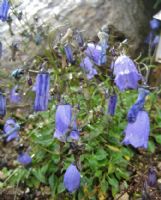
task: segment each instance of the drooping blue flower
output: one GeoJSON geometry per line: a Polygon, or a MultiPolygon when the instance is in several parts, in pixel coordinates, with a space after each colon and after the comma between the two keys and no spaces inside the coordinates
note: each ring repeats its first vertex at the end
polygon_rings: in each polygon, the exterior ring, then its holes
{"type": "Polygon", "coordinates": [[[72,50],[71,46],[68,42],[67,44],[65,44],[64,48],[67,60],[69,63],[74,64],[75,63],[72,50]]]}
{"type": "Polygon", "coordinates": [[[93,43],[88,43],[87,45],[87,49],[85,51],[86,56],[88,56],[96,65],[100,65],[100,59],[102,51],[102,49],[100,45],[96,45],[93,43]]]}
{"type": "Polygon", "coordinates": [[[14,87],[13,87],[10,93],[10,102],[16,104],[18,104],[21,100],[21,96],[18,90],[18,87],[16,86],[14,87]]]}
{"type": "Polygon", "coordinates": [[[71,164],[67,169],[64,175],[64,185],[65,187],[68,191],[69,192],[71,193],[77,190],[80,186],[80,173],[77,168],[74,164],[71,164]]]}
{"type": "Polygon", "coordinates": [[[107,42],[106,40],[102,40],[100,43],[101,47],[101,51],[98,63],[99,67],[101,65],[105,65],[107,62],[107,57],[106,52],[108,47],[107,42]]]}
{"type": "Polygon", "coordinates": [[[148,140],[150,131],[150,123],[148,113],[145,111],[139,111],[137,115],[136,120],[134,123],[131,123],[129,122],[125,130],[124,129],[125,137],[123,141],[123,144],[127,145],[131,144],[133,147],[138,148],[147,148],[148,144],[148,140]]]}
{"type": "Polygon", "coordinates": [[[151,49],[155,49],[155,48],[159,42],[159,37],[160,39],[159,35],[157,35],[153,32],[155,31],[150,31],[150,32],[146,38],[145,41],[145,43],[149,45],[151,49]]]}
{"type": "Polygon", "coordinates": [[[157,183],[157,174],[155,169],[151,167],[149,170],[148,175],[147,184],[151,187],[155,187],[157,183]]]}
{"type": "Polygon", "coordinates": [[[20,127],[18,123],[16,123],[14,119],[10,118],[6,120],[3,130],[5,132],[3,133],[7,135],[6,140],[8,142],[19,137],[19,133],[20,127]]]}
{"type": "Polygon", "coordinates": [[[153,30],[155,30],[159,28],[161,23],[160,22],[160,21],[154,18],[155,19],[150,20],[150,28],[153,30]]]}
{"type": "Polygon", "coordinates": [[[0,5],[0,20],[4,21],[3,22],[7,20],[8,16],[8,11],[10,7],[9,1],[7,0],[2,0],[1,4],[0,5]]]}
{"type": "Polygon", "coordinates": [[[84,70],[87,76],[87,79],[91,79],[97,74],[97,70],[94,68],[93,64],[90,59],[89,57],[85,57],[81,63],[80,62],[80,67],[84,70]]]}
{"type": "Polygon", "coordinates": [[[142,110],[144,106],[146,96],[149,94],[149,90],[143,88],[139,88],[138,91],[139,92],[137,100],[135,104],[130,108],[128,112],[128,117],[127,115],[128,119],[128,122],[135,122],[138,112],[142,110]]]}
{"type": "Polygon", "coordinates": [[[79,138],[79,132],[77,128],[76,121],[76,120],[72,115],[72,106],[68,104],[64,104],[66,105],[58,105],[57,108],[55,118],[55,128],[54,137],[58,139],[63,142],[70,138],[76,140],[80,139],[79,138]]]}
{"type": "Polygon", "coordinates": [[[3,51],[2,46],[2,42],[0,40],[0,59],[2,56],[2,49],[3,51]]]}
{"type": "Polygon", "coordinates": [[[125,55],[122,55],[118,57],[114,63],[114,68],[113,72],[115,76],[115,84],[116,84],[120,91],[124,91],[126,89],[137,89],[138,85],[138,81],[141,79],[141,75],[138,72],[134,63],[129,57],[125,55]]]}
{"type": "Polygon", "coordinates": [[[0,92],[0,117],[4,117],[6,113],[6,99],[5,95],[0,92]]]}
{"type": "Polygon", "coordinates": [[[112,116],[114,116],[116,108],[117,102],[117,95],[116,94],[109,97],[108,106],[108,114],[112,116]]]}
{"type": "Polygon", "coordinates": [[[48,106],[49,95],[50,83],[50,76],[48,72],[42,72],[38,73],[38,74],[36,78],[35,89],[35,94],[36,92],[35,96],[34,109],[36,112],[39,111],[43,111],[47,110],[48,106]]]}
{"type": "Polygon", "coordinates": [[[21,152],[20,154],[19,152],[18,159],[17,157],[18,162],[25,166],[27,166],[27,165],[31,164],[32,160],[32,159],[28,153],[26,152],[21,152]]]}

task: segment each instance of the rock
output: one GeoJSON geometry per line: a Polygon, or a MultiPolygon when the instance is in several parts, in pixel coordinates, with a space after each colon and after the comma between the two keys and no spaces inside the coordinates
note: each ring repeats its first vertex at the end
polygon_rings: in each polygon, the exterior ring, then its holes
{"type": "Polygon", "coordinates": [[[126,193],[121,196],[120,194],[116,196],[118,197],[114,198],[117,199],[119,198],[119,200],[129,200],[129,197],[128,193],[126,193]]]}

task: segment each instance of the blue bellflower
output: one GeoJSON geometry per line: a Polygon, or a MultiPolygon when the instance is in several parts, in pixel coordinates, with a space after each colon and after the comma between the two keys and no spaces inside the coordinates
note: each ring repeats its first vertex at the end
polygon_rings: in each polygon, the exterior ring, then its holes
{"type": "Polygon", "coordinates": [[[96,45],[93,43],[88,43],[87,45],[87,49],[85,51],[86,56],[88,56],[96,65],[100,65],[100,59],[102,51],[102,49],[100,45],[96,45]]]}
{"type": "Polygon", "coordinates": [[[0,5],[0,20],[4,21],[3,22],[7,20],[8,16],[8,11],[10,7],[9,1],[7,0],[2,0],[1,4],[0,5]]]}
{"type": "Polygon", "coordinates": [[[107,42],[106,40],[102,40],[100,43],[101,47],[101,51],[98,63],[99,67],[101,65],[105,65],[107,62],[107,57],[106,52],[108,47],[107,42]]]}
{"type": "Polygon", "coordinates": [[[125,137],[123,141],[123,144],[127,145],[131,144],[133,147],[138,148],[147,148],[148,144],[148,140],[150,131],[150,123],[148,113],[145,111],[139,111],[137,115],[136,120],[134,123],[128,123],[128,124],[125,130],[124,129],[125,137]]]}
{"type": "Polygon", "coordinates": [[[67,60],[69,63],[74,64],[75,63],[73,55],[72,49],[70,44],[66,44],[64,47],[65,52],[67,60]]]}
{"type": "Polygon", "coordinates": [[[28,153],[26,152],[21,152],[20,154],[19,152],[18,159],[17,157],[18,162],[25,166],[27,166],[27,165],[31,164],[32,160],[32,159],[28,153]]]}
{"type": "Polygon", "coordinates": [[[135,104],[129,109],[128,114],[128,122],[135,122],[138,112],[143,109],[145,101],[146,96],[149,94],[149,90],[143,89],[145,88],[139,88],[138,91],[139,92],[137,100],[135,104]]]}
{"type": "Polygon", "coordinates": [[[137,89],[138,85],[138,81],[141,79],[141,75],[138,72],[134,63],[129,57],[125,55],[122,55],[118,57],[114,63],[114,68],[113,72],[115,76],[115,84],[116,84],[120,91],[124,91],[126,89],[137,89]]]}
{"type": "Polygon", "coordinates": [[[6,113],[6,99],[5,95],[0,92],[0,117],[4,117],[6,113]]]}
{"type": "Polygon", "coordinates": [[[84,70],[87,76],[87,79],[91,79],[97,74],[97,70],[93,67],[93,63],[91,61],[89,57],[85,57],[81,63],[80,62],[80,67],[84,70]]]}
{"type": "Polygon", "coordinates": [[[18,89],[16,85],[15,87],[13,87],[10,93],[10,102],[16,104],[18,104],[21,100],[21,96],[19,92],[18,93],[18,89]]]}
{"type": "Polygon", "coordinates": [[[37,75],[36,80],[35,87],[35,91],[36,95],[35,96],[34,109],[36,112],[39,111],[43,111],[47,110],[48,106],[49,95],[50,83],[50,77],[49,73],[45,72],[41,72],[37,75]]]}
{"type": "Polygon", "coordinates": [[[7,134],[7,138],[6,141],[8,142],[14,139],[20,138],[19,137],[19,132],[20,128],[19,124],[16,123],[14,119],[10,118],[6,120],[3,130],[5,135],[6,134],[7,134]]]}
{"type": "Polygon", "coordinates": [[[84,43],[84,39],[82,33],[80,31],[76,31],[75,38],[75,39],[77,42],[79,46],[79,47],[83,47],[84,43]]]}
{"type": "Polygon", "coordinates": [[[58,105],[57,108],[55,118],[55,128],[54,137],[58,139],[63,142],[70,138],[74,140],[78,140],[79,138],[79,132],[77,128],[76,122],[76,118],[72,119],[73,118],[72,113],[72,106],[68,104],[64,105],[58,105]]]}
{"type": "Polygon", "coordinates": [[[160,37],[158,36],[160,35],[155,35],[154,31],[150,31],[150,32],[146,38],[145,41],[145,43],[149,45],[151,49],[155,49],[155,48],[159,42],[160,37]]]}
{"type": "Polygon", "coordinates": [[[160,21],[154,18],[155,19],[150,20],[150,28],[153,30],[159,29],[161,23],[160,22],[160,21]]]}
{"type": "Polygon", "coordinates": [[[114,116],[116,108],[117,102],[117,95],[113,95],[109,97],[108,106],[108,114],[112,116],[114,116]]]}
{"type": "Polygon", "coordinates": [[[71,164],[67,169],[64,175],[64,185],[65,187],[68,191],[69,192],[71,193],[77,190],[80,186],[80,173],[77,168],[74,164],[71,164]]]}

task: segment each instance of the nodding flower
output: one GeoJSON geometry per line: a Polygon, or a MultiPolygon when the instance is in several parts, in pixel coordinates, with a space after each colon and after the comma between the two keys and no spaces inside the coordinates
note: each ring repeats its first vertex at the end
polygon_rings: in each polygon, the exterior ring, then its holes
{"type": "Polygon", "coordinates": [[[18,90],[18,87],[16,86],[14,87],[13,87],[10,93],[10,102],[16,104],[18,104],[21,100],[21,96],[18,90]]]}
{"type": "Polygon", "coordinates": [[[80,62],[80,67],[84,70],[87,76],[87,79],[92,79],[97,73],[97,71],[94,67],[94,66],[89,57],[85,57],[81,63],[80,62]]]}
{"type": "Polygon", "coordinates": [[[44,111],[48,109],[49,94],[50,84],[50,76],[48,72],[43,72],[45,71],[38,73],[36,79],[35,87],[35,91],[36,95],[35,93],[34,109],[36,112],[39,111],[44,111]]]}
{"type": "Polygon", "coordinates": [[[148,140],[150,131],[150,122],[148,114],[146,111],[139,111],[136,118],[135,122],[131,123],[132,122],[129,122],[125,130],[124,129],[125,137],[123,141],[123,144],[128,145],[130,144],[131,145],[135,148],[147,148],[148,144],[148,140]]]}
{"type": "Polygon", "coordinates": [[[77,30],[75,34],[75,39],[80,47],[83,47],[84,43],[84,39],[82,33],[81,32],[77,30]]]}
{"type": "Polygon", "coordinates": [[[6,113],[6,99],[5,95],[1,92],[0,93],[0,117],[4,117],[6,113]]]}
{"type": "Polygon", "coordinates": [[[63,142],[67,141],[68,139],[79,140],[79,132],[77,128],[76,119],[73,113],[72,106],[69,104],[65,104],[63,105],[58,105],[57,108],[55,116],[55,128],[54,137],[58,139],[63,142]]]}
{"type": "Polygon", "coordinates": [[[71,164],[67,169],[64,175],[64,185],[65,187],[68,191],[69,192],[71,193],[77,190],[80,186],[80,173],[77,168],[74,164],[71,164]]]}
{"type": "Polygon", "coordinates": [[[108,106],[108,114],[112,116],[114,116],[116,108],[117,102],[117,95],[115,94],[109,97],[108,106]]]}
{"type": "Polygon", "coordinates": [[[4,21],[3,22],[7,20],[8,18],[8,13],[10,6],[9,1],[7,0],[2,0],[1,4],[0,5],[0,20],[4,21]]]}
{"type": "Polygon", "coordinates": [[[66,56],[68,62],[72,64],[74,64],[75,63],[72,50],[71,45],[68,43],[64,45],[64,49],[66,56]]]}
{"type": "Polygon", "coordinates": [[[25,166],[27,166],[32,163],[32,159],[28,153],[26,152],[20,152],[17,159],[19,163],[20,163],[25,166]]]}
{"type": "Polygon", "coordinates": [[[128,117],[128,122],[135,122],[137,115],[140,110],[144,110],[143,109],[145,103],[145,99],[148,94],[149,94],[149,90],[143,88],[139,88],[138,91],[139,92],[137,100],[133,106],[129,109],[127,119],[128,117]]]}
{"type": "Polygon", "coordinates": [[[129,57],[125,55],[122,55],[118,57],[114,63],[113,72],[113,73],[115,76],[115,83],[119,89],[120,91],[124,91],[126,89],[137,89],[138,85],[138,81],[142,78],[141,75],[142,74],[139,74],[134,63],[129,57]]]}
{"type": "Polygon", "coordinates": [[[149,25],[150,23],[150,28],[153,30],[155,30],[159,28],[161,24],[159,20],[154,18],[151,20],[150,19],[149,25]]]}
{"type": "Polygon", "coordinates": [[[20,138],[19,137],[19,133],[20,127],[18,123],[16,123],[16,121],[14,119],[10,118],[6,120],[3,130],[4,132],[5,135],[6,133],[6,141],[8,142],[14,139],[20,138]]]}

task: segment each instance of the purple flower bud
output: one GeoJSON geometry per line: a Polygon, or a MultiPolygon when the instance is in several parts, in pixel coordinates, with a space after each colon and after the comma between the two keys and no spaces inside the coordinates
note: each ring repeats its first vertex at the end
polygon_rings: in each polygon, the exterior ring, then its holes
{"type": "Polygon", "coordinates": [[[128,122],[135,122],[138,112],[142,110],[144,106],[146,96],[149,94],[149,90],[147,90],[143,88],[139,88],[138,91],[139,92],[137,101],[136,102],[129,110],[128,113],[128,117],[127,115],[128,119],[128,122]]]}
{"type": "Polygon", "coordinates": [[[2,56],[2,49],[3,51],[2,46],[2,42],[0,42],[0,59],[2,56]]]}
{"type": "Polygon", "coordinates": [[[64,175],[64,185],[67,190],[71,193],[77,190],[80,186],[80,173],[75,165],[71,164],[67,169],[64,175]]]}
{"type": "Polygon", "coordinates": [[[114,68],[113,72],[115,76],[115,82],[120,91],[124,91],[126,89],[136,89],[138,86],[138,82],[141,78],[141,76],[138,72],[134,63],[129,57],[125,55],[120,55],[116,60],[114,64],[114,68]]]}
{"type": "Polygon", "coordinates": [[[65,52],[67,60],[69,63],[74,64],[75,62],[73,56],[73,54],[72,49],[70,44],[66,44],[64,47],[65,52]]]}
{"type": "Polygon", "coordinates": [[[4,117],[6,113],[6,99],[5,95],[3,95],[0,91],[0,117],[4,117]]]}
{"type": "Polygon", "coordinates": [[[155,187],[157,183],[157,176],[156,172],[154,168],[150,168],[149,171],[148,175],[147,184],[151,187],[155,187]]]}
{"type": "Polygon", "coordinates": [[[37,75],[36,80],[35,89],[36,97],[35,95],[34,109],[36,112],[39,111],[43,111],[47,110],[48,106],[49,95],[50,81],[50,77],[49,73],[45,72],[41,72],[37,75]]]}
{"type": "Polygon", "coordinates": [[[8,16],[8,12],[10,5],[8,0],[2,0],[1,4],[0,5],[0,20],[5,21],[7,20],[8,16]]]}
{"type": "Polygon", "coordinates": [[[31,86],[33,84],[32,79],[30,76],[27,81],[28,85],[31,86]]]}
{"type": "Polygon", "coordinates": [[[93,67],[93,64],[89,58],[90,57],[85,57],[81,63],[80,62],[80,67],[84,70],[87,76],[87,79],[91,79],[97,74],[97,70],[93,67]]]}
{"type": "Polygon", "coordinates": [[[139,111],[137,115],[136,120],[134,123],[129,123],[124,131],[125,135],[125,137],[123,141],[124,144],[127,145],[131,144],[133,147],[138,148],[147,148],[148,144],[148,141],[150,129],[150,123],[148,113],[145,111],[139,111]]]}
{"type": "Polygon", "coordinates": [[[114,116],[117,103],[117,95],[114,95],[110,96],[108,103],[108,114],[112,116],[114,116]]]}
{"type": "Polygon", "coordinates": [[[77,130],[76,119],[71,119],[73,118],[72,113],[72,106],[68,104],[64,105],[58,105],[56,112],[55,121],[55,129],[54,137],[58,139],[63,142],[64,142],[69,138],[76,140],[80,139],[79,138],[79,131],[77,130]]]}
{"type": "Polygon", "coordinates": [[[96,65],[100,65],[100,60],[102,49],[103,48],[99,45],[95,45],[94,43],[88,43],[87,45],[87,49],[85,51],[86,56],[88,56],[96,65]]]}
{"type": "Polygon", "coordinates": [[[7,136],[7,137],[6,141],[8,142],[19,137],[19,132],[20,128],[19,124],[16,123],[14,119],[10,118],[6,120],[3,130],[4,132],[7,136]]]}
{"type": "Polygon", "coordinates": [[[18,104],[21,100],[21,96],[19,92],[18,93],[18,89],[16,85],[14,88],[12,88],[10,95],[10,102],[13,103],[18,104]]]}
{"type": "Polygon", "coordinates": [[[152,19],[151,21],[150,19],[150,28],[153,30],[155,30],[159,28],[160,26],[160,21],[156,19],[152,19]]]}
{"type": "Polygon", "coordinates": [[[19,154],[17,159],[19,163],[20,162],[22,165],[26,166],[30,164],[31,164],[32,160],[32,159],[27,152],[23,152],[19,153],[19,154]]]}
{"type": "Polygon", "coordinates": [[[104,38],[104,40],[100,41],[101,49],[101,51],[98,63],[99,67],[101,65],[105,65],[107,62],[107,57],[106,53],[108,46],[107,42],[104,38]]]}

